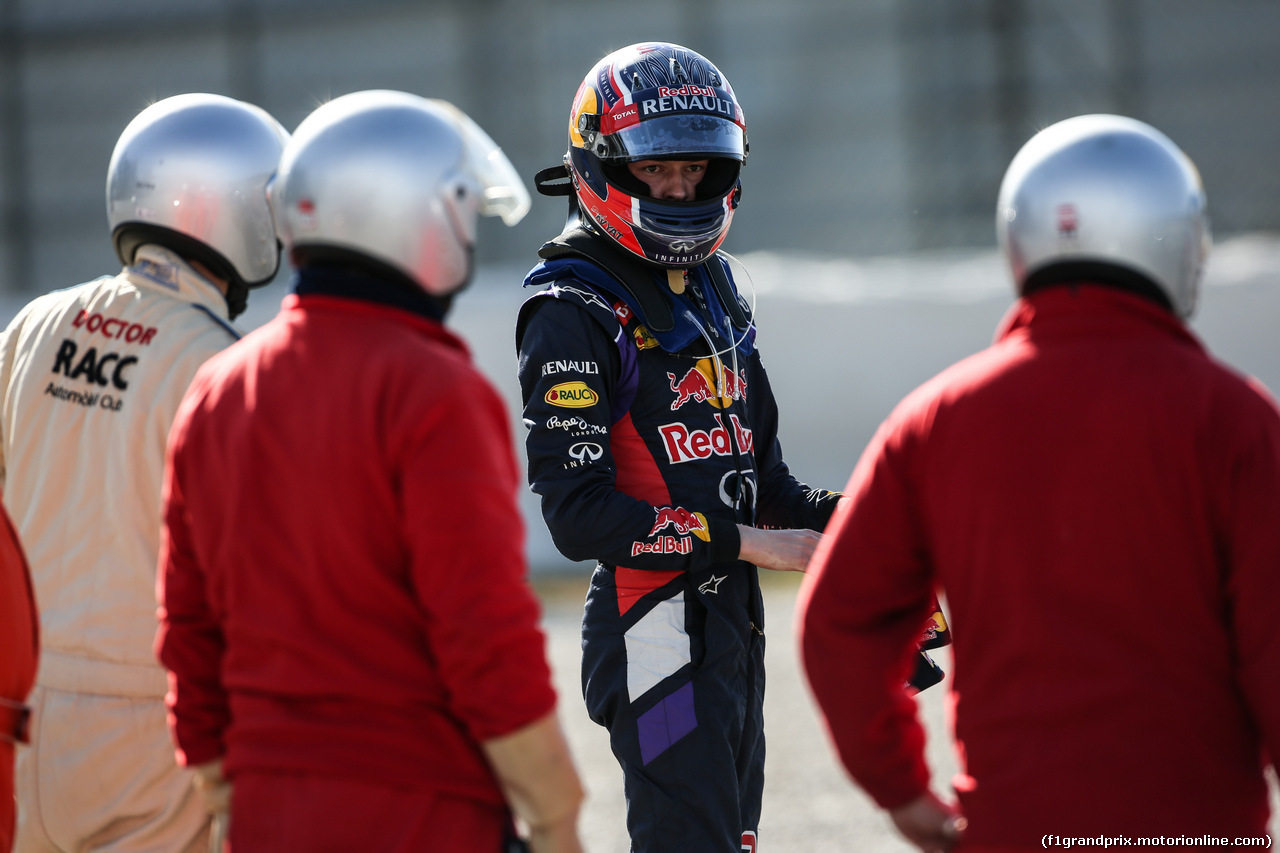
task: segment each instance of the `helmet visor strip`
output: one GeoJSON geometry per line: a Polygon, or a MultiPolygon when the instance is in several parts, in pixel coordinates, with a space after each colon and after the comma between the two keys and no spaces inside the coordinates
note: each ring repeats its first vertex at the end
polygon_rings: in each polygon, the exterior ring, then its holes
{"type": "Polygon", "coordinates": [[[659,159],[698,159],[704,157],[725,157],[743,161],[745,154],[745,139],[743,129],[731,120],[705,115],[685,114],[650,119],[620,130],[612,136],[612,147],[616,156],[628,160],[659,159]]]}
{"type": "Polygon", "coordinates": [[[531,207],[531,198],[516,170],[502,150],[482,128],[467,115],[448,102],[433,99],[434,103],[447,109],[455,119],[466,148],[464,155],[467,169],[483,187],[483,197],[479,210],[482,215],[500,217],[505,225],[513,226],[523,218],[531,207]]]}

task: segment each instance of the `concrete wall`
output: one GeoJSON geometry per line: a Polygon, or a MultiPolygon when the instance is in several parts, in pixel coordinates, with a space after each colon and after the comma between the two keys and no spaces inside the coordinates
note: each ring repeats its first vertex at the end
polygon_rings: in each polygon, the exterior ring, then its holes
{"type": "MultiPolygon", "coordinates": [[[[865,260],[833,260],[805,253],[750,253],[740,257],[756,299],[760,345],[780,409],[780,436],[788,464],[797,477],[815,487],[842,488],[875,428],[906,393],[950,364],[986,346],[1013,297],[1008,275],[996,251],[983,249],[881,257],[865,260]]],[[[1280,312],[1280,236],[1237,237],[1219,242],[1211,255],[1193,329],[1218,358],[1280,392],[1280,337],[1274,332],[1280,312]]],[[[522,469],[524,464],[520,393],[515,373],[514,320],[520,303],[529,295],[519,287],[528,264],[511,263],[482,267],[472,288],[460,296],[449,324],[467,340],[478,365],[500,391],[506,403],[522,469]]],[[[530,562],[541,575],[588,571],[557,553],[542,522],[536,496],[524,489],[521,496],[530,562]]],[[[283,279],[251,296],[248,310],[237,323],[246,330],[272,319],[287,289],[283,279]]],[[[6,326],[25,301],[23,294],[0,294],[0,328],[6,326]]]]}
{"type": "MultiPolygon", "coordinates": [[[[986,346],[1014,297],[1008,273],[995,250],[967,250],[837,261],[802,253],[752,253],[739,257],[755,290],[760,347],[780,409],[780,435],[785,457],[797,477],[813,486],[842,489],[876,427],[905,394],[944,368],[986,346]]],[[[1274,332],[1280,312],[1280,236],[1255,236],[1221,240],[1211,255],[1193,330],[1217,357],[1280,393],[1280,337],[1274,332]]],[[[527,294],[519,286],[528,265],[508,264],[483,268],[472,289],[459,297],[449,324],[467,339],[477,362],[504,396],[523,469],[523,439],[513,333],[516,311],[527,294]]],[[[539,573],[577,572],[585,578],[588,567],[570,563],[557,553],[542,522],[536,495],[521,494],[531,563],[539,573]]],[[[281,283],[253,296],[244,326],[256,326],[274,316],[285,288],[281,283]]]]}

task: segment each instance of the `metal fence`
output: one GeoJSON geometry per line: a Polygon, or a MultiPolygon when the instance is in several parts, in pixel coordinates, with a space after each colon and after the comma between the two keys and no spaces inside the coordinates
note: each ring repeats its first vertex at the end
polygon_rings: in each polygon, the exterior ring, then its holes
{"type": "MultiPolygon", "coordinates": [[[[664,0],[628,4],[582,0],[116,0],[0,0],[0,292],[39,292],[114,271],[117,265],[106,235],[104,180],[111,149],[127,121],[150,101],[187,90],[219,92],[259,103],[292,129],[314,106],[330,97],[364,88],[397,88],[454,101],[487,128],[526,176],[562,157],[570,99],[588,68],[607,51],[642,39],[676,41],[707,54],[729,76],[745,108],[752,151],[744,175],[744,200],[725,248],[734,253],[763,250],[862,256],[993,244],[993,200],[1011,154],[1038,128],[1076,113],[1121,112],[1150,122],[1174,137],[1204,174],[1217,233],[1280,229],[1280,170],[1273,166],[1280,143],[1280,5],[1272,0],[889,0],[664,0]]],[[[484,226],[481,263],[526,258],[563,223],[563,200],[537,198],[533,213],[514,230],[484,226]]]]}

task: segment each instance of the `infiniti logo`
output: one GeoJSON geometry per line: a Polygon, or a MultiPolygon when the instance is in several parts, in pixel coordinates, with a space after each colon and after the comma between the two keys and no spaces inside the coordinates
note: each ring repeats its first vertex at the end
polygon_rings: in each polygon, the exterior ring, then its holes
{"type": "Polygon", "coordinates": [[[603,454],[603,448],[598,444],[586,442],[580,442],[571,446],[568,451],[570,457],[580,462],[593,462],[599,460],[603,454]]]}
{"type": "Polygon", "coordinates": [[[683,240],[677,240],[669,243],[669,247],[673,252],[682,253],[689,252],[696,248],[697,244],[695,241],[683,240]]]}
{"type": "Polygon", "coordinates": [[[728,471],[721,479],[719,487],[720,498],[726,505],[736,509],[743,508],[754,515],[757,496],[757,485],[753,476],[747,476],[754,473],[753,469],[748,469],[740,473],[736,471],[728,471]],[[746,507],[739,506],[745,497],[746,507]]]}

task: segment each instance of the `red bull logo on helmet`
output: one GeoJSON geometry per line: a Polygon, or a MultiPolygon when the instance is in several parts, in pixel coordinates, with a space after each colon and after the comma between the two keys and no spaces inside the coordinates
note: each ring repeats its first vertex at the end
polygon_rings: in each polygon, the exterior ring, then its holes
{"type": "Polygon", "coordinates": [[[736,373],[725,366],[706,358],[698,360],[680,380],[672,373],[667,373],[672,391],[677,395],[671,406],[671,411],[676,411],[691,400],[695,402],[707,402],[716,408],[726,408],[735,400],[746,399],[746,386],[745,371],[736,373]],[[720,380],[717,389],[716,373],[718,365],[720,380]]]}
{"type": "Polygon", "coordinates": [[[599,399],[598,395],[583,382],[578,381],[557,384],[549,389],[544,398],[545,402],[556,406],[570,408],[587,408],[595,405],[599,399]]]}
{"type": "Polygon", "coordinates": [[[658,87],[658,95],[662,97],[685,96],[694,95],[708,97],[716,97],[717,93],[712,87],[708,86],[704,87],[693,84],[687,84],[678,88],[662,87],[658,87]]]}

